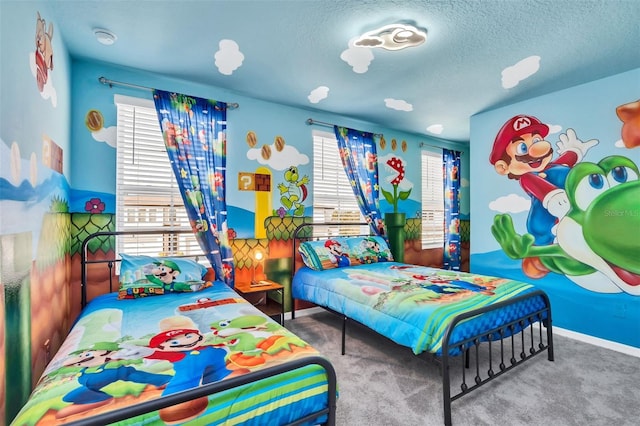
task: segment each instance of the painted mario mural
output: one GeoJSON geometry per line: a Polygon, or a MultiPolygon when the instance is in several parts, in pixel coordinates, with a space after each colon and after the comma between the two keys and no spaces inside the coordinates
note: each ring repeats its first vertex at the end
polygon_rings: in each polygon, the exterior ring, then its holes
{"type": "MultiPolygon", "coordinates": [[[[594,139],[584,142],[577,138],[575,131],[569,127],[566,133],[560,134],[556,143],[559,156],[553,160],[554,150],[552,145],[546,138],[549,133],[549,126],[533,116],[525,115],[518,115],[508,119],[497,133],[489,159],[497,173],[518,181],[523,190],[530,196],[531,205],[527,221],[527,230],[534,238],[534,245],[549,245],[555,240],[554,227],[568,212],[570,206],[564,187],[566,177],[570,169],[583,159],[588,150],[599,143],[594,139]]],[[[525,258],[522,265],[524,272],[536,276],[536,258],[525,258]]]]}

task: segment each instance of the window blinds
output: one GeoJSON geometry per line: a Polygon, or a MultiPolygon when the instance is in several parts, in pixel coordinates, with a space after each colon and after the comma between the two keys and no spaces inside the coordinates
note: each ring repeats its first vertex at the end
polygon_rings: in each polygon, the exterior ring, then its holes
{"type": "Polygon", "coordinates": [[[443,247],[444,241],[444,201],[442,153],[436,153],[424,150],[421,152],[422,188],[422,226],[421,237],[423,249],[430,248],[438,248],[443,247]]]}
{"type": "MultiPolygon", "coordinates": [[[[166,151],[155,108],[152,101],[145,105],[144,100],[119,96],[116,98],[117,112],[117,166],[116,199],[116,226],[118,231],[126,231],[165,228],[170,230],[191,229],[183,203],[166,151]]],[[[193,233],[174,235],[156,235],[124,236],[118,237],[117,250],[132,254],[143,254],[153,256],[202,254],[193,233]]]]}
{"type": "MultiPolygon", "coordinates": [[[[336,222],[365,222],[339,156],[337,141],[333,133],[313,131],[314,166],[313,171],[313,221],[317,223],[336,222]]],[[[368,232],[367,227],[331,227],[326,230],[332,235],[344,235],[364,233],[368,232]]]]}

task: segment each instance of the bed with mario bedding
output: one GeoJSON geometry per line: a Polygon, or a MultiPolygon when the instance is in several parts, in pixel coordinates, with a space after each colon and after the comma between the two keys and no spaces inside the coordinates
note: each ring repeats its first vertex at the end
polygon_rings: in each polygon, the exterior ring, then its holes
{"type": "Polygon", "coordinates": [[[355,321],[402,346],[408,347],[417,355],[423,354],[435,360],[441,367],[443,383],[444,424],[451,424],[451,402],[545,350],[549,360],[553,360],[551,308],[547,295],[531,284],[506,278],[488,276],[392,261],[393,257],[385,237],[368,235],[348,236],[322,236],[322,229],[330,229],[322,223],[304,223],[294,231],[292,263],[294,267],[291,295],[293,308],[300,301],[310,302],[342,317],[342,354],[345,354],[347,322],[355,321]],[[460,386],[451,386],[453,364],[462,366],[455,374],[460,376],[460,386]]]}
{"type": "Polygon", "coordinates": [[[330,363],[306,342],[261,312],[221,281],[203,281],[204,273],[196,262],[180,259],[144,259],[124,256],[122,264],[121,281],[119,290],[96,297],[82,311],[56,355],[52,358],[29,398],[11,425],[99,424],[142,425],[182,424],[197,425],[240,424],[246,425],[331,424],[335,421],[335,373],[330,363]],[[182,271],[180,278],[168,286],[153,279],[153,271],[163,268],[182,271]]]}

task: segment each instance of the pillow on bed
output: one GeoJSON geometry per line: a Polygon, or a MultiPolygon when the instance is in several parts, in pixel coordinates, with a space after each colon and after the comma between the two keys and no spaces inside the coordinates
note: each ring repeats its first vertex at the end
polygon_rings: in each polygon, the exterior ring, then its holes
{"type": "Polygon", "coordinates": [[[369,236],[367,237],[351,237],[347,239],[349,250],[356,262],[363,264],[380,262],[393,261],[393,256],[385,239],[379,236],[369,236]]]}
{"type": "Polygon", "coordinates": [[[167,292],[184,292],[197,291],[206,287],[206,283],[203,279],[207,272],[206,267],[190,259],[162,257],[135,256],[120,254],[122,260],[119,278],[119,299],[128,299],[153,295],[161,295],[167,292]]]}
{"type": "Polygon", "coordinates": [[[317,270],[329,269],[353,265],[346,238],[342,237],[334,237],[326,240],[309,241],[301,243],[298,249],[305,265],[312,269],[317,270]]]}

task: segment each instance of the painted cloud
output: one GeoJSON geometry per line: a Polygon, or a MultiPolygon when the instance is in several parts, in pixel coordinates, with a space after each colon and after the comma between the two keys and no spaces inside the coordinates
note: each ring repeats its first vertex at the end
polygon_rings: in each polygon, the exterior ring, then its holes
{"type": "Polygon", "coordinates": [[[254,160],[263,165],[267,165],[275,170],[281,171],[286,169],[291,166],[297,166],[307,164],[309,163],[309,157],[306,155],[299,152],[296,148],[286,144],[279,152],[276,148],[274,144],[270,145],[264,145],[270,147],[268,158],[264,158],[262,146],[261,148],[252,148],[247,151],[247,158],[250,160],[254,160]]]}
{"type": "Polygon", "coordinates": [[[370,64],[373,60],[374,56],[371,49],[355,46],[355,38],[349,42],[349,48],[341,53],[340,58],[351,66],[355,73],[366,73],[370,64]]]}
{"type": "Polygon", "coordinates": [[[227,75],[231,75],[235,70],[241,66],[245,56],[240,52],[238,44],[232,40],[222,39],[219,44],[219,49],[215,54],[215,63],[220,73],[227,75]]]}
{"type": "Polygon", "coordinates": [[[493,201],[489,202],[489,208],[494,211],[501,213],[519,213],[524,212],[530,210],[531,202],[530,200],[519,195],[513,193],[506,196],[500,197],[493,201]]]}
{"type": "Polygon", "coordinates": [[[328,87],[324,86],[320,86],[313,90],[312,90],[308,97],[308,98],[310,102],[315,104],[328,97],[329,89],[328,87]]]}
{"type": "Polygon", "coordinates": [[[537,56],[530,56],[520,61],[514,65],[506,68],[502,71],[502,84],[503,88],[508,89],[515,87],[523,80],[534,74],[539,70],[541,57],[537,56]]]}
{"type": "Polygon", "coordinates": [[[426,130],[431,133],[436,134],[440,134],[442,133],[444,128],[442,124],[433,124],[433,125],[428,126],[426,130]]]}
{"type": "Polygon", "coordinates": [[[388,108],[403,111],[411,111],[413,110],[413,106],[409,103],[403,100],[400,100],[391,98],[387,98],[384,100],[385,104],[388,108]]]}
{"type": "Polygon", "coordinates": [[[91,134],[94,139],[99,142],[103,142],[112,147],[116,149],[117,130],[117,126],[109,126],[111,127],[102,128],[96,131],[92,131],[91,134]]]}

